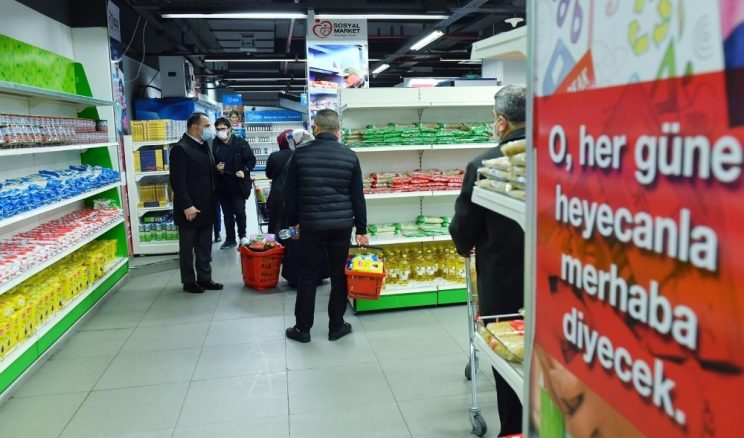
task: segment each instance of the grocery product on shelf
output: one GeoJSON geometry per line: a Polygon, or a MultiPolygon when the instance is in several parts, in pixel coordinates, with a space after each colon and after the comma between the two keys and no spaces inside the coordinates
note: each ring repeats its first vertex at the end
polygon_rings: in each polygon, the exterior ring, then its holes
{"type": "Polygon", "coordinates": [[[439,191],[456,190],[461,188],[464,174],[464,169],[458,169],[440,170],[438,169],[425,169],[421,170],[412,170],[400,173],[398,172],[375,172],[363,179],[364,194],[372,194],[406,192],[433,191],[439,191]]]}
{"type": "Polygon", "coordinates": [[[154,147],[143,147],[133,152],[133,159],[136,172],[165,171],[169,170],[169,152],[167,147],[163,146],[158,146],[154,147]]]}
{"type": "Polygon", "coordinates": [[[102,143],[109,142],[107,122],[79,118],[49,117],[25,115],[0,114],[0,148],[9,148],[57,145],[102,143]]]}
{"type": "Polygon", "coordinates": [[[179,140],[187,129],[186,120],[178,120],[163,119],[159,120],[133,120],[130,122],[132,137],[133,141],[137,142],[154,141],[175,142],[179,140]]]}
{"type": "Polygon", "coordinates": [[[351,147],[391,146],[443,144],[484,143],[491,142],[492,130],[489,124],[485,123],[418,123],[403,125],[391,123],[383,126],[377,125],[369,125],[365,128],[343,129],[343,140],[351,147]]]}
{"type": "Polygon", "coordinates": [[[479,176],[483,178],[477,182],[477,186],[489,190],[505,194],[516,199],[524,200],[526,196],[526,142],[522,140],[506,143],[501,149],[505,156],[482,161],[483,167],[479,168],[478,172],[479,176]]]}
{"type": "Polygon", "coordinates": [[[169,206],[173,197],[169,182],[165,181],[157,184],[141,184],[138,186],[139,196],[139,200],[138,207],[142,208],[155,207],[165,207],[169,206]]]}
{"type": "Polygon", "coordinates": [[[139,236],[140,242],[160,242],[169,241],[174,242],[178,240],[178,230],[175,224],[172,211],[167,212],[154,212],[148,213],[142,217],[139,227],[139,236]]]}
{"type": "Polygon", "coordinates": [[[524,319],[494,322],[481,326],[480,331],[481,335],[491,348],[496,353],[503,358],[512,362],[522,362],[524,358],[524,319]]]}
{"type": "Polygon", "coordinates": [[[389,237],[393,236],[414,237],[439,236],[448,235],[449,217],[441,217],[427,216],[419,215],[415,221],[404,223],[372,224],[368,225],[368,231],[372,237],[389,237]]]}
{"type": "Polygon", "coordinates": [[[385,248],[385,262],[388,268],[388,275],[385,287],[392,289],[403,289],[411,284],[411,280],[422,284],[430,284],[436,282],[444,282],[462,284],[466,281],[464,259],[458,256],[451,243],[427,243],[390,245],[385,248]]]}
{"type": "Polygon", "coordinates": [[[117,208],[101,208],[77,210],[27,231],[10,236],[0,241],[0,286],[60,254],[102,229],[122,220],[122,210],[117,208]]]}
{"type": "Polygon", "coordinates": [[[6,292],[0,296],[0,360],[44,325],[51,316],[60,311],[71,301],[83,292],[93,283],[104,276],[111,267],[117,256],[117,240],[98,240],[90,243],[6,292]]]}
{"type": "Polygon", "coordinates": [[[79,165],[81,166],[71,166],[64,170],[42,170],[35,174],[19,178],[8,179],[0,183],[0,219],[4,219],[57,202],[68,199],[110,184],[118,182],[120,178],[119,172],[97,166],[79,165]]]}

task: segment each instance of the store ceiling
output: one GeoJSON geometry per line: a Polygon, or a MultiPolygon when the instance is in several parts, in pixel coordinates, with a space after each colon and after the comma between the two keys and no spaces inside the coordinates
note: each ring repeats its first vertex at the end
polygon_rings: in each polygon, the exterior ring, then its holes
{"type": "MultiPolygon", "coordinates": [[[[166,19],[161,16],[167,13],[285,12],[306,12],[311,8],[317,13],[363,14],[407,14],[448,15],[448,20],[377,20],[368,22],[370,68],[387,61],[391,66],[387,71],[370,79],[371,87],[386,87],[399,84],[403,77],[447,77],[480,74],[480,65],[459,64],[452,60],[468,59],[471,43],[513,28],[505,19],[511,17],[525,17],[525,0],[353,0],[243,0],[239,1],[167,0],[125,0],[153,28],[165,43],[152,45],[146,56],[184,55],[195,61],[197,73],[203,78],[220,81],[221,92],[243,92],[244,88],[223,88],[227,86],[247,83],[236,79],[277,77],[298,79],[283,82],[301,84],[305,76],[305,64],[300,62],[242,63],[203,63],[206,57],[232,58],[247,57],[240,45],[254,45],[253,57],[279,57],[283,59],[305,59],[305,20],[205,19],[166,19]],[[446,35],[417,53],[406,49],[424,34],[436,28],[445,29],[446,35]]],[[[264,93],[261,99],[277,99],[270,93],[264,93]]]]}

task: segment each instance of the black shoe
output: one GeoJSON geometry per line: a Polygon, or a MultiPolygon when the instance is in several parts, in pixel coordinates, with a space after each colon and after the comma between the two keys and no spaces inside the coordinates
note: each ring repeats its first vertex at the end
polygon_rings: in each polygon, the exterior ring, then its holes
{"type": "Polygon", "coordinates": [[[227,241],[221,245],[220,249],[227,249],[238,246],[237,245],[237,242],[233,241],[232,242],[228,241],[227,241]]]}
{"type": "Polygon", "coordinates": [[[286,329],[286,337],[301,343],[308,343],[312,340],[309,332],[304,332],[300,330],[295,326],[290,328],[286,329]]]}
{"type": "Polygon", "coordinates": [[[189,283],[187,284],[183,284],[183,289],[185,292],[194,293],[203,293],[205,289],[200,285],[196,283],[189,283]]]}
{"type": "Polygon", "coordinates": [[[333,331],[329,331],[328,337],[329,341],[335,341],[351,333],[352,331],[352,327],[350,323],[344,322],[342,326],[337,330],[333,331]]]}
{"type": "Polygon", "coordinates": [[[222,290],[224,286],[222,285],[224,284],[217,283],[213,281],[208,281],[210,282],[198,282],[198,286],[199,286],[204,289],[209,290],[222,290]]]}
{"type": "Polygon", "coordinates": [[[223,241],[222,240],[220,235],[219,235],[215,235],[214,240],[215,243],[223,241]]]}

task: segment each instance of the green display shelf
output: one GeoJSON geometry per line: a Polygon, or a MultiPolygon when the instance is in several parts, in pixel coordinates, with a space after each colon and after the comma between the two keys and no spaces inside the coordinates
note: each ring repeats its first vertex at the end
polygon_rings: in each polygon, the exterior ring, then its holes
{"type": "Polygon", "coordinates": [[[383,295],[377,300],[354,300],[353,304],[355,312],[364,312],[382,310],[396,309],[413,307],[434,306],[438,303],[437,291],[431,291],[429,292],[414,293],[393,295],[383,295]]]}
{"type": "Polygon", "coordinates": [[[468,289],[464,288],[457,289],[441,290],[438,293],[438,303],[436,304],[442,305],[467,303],[467,290],[468,289]]]}

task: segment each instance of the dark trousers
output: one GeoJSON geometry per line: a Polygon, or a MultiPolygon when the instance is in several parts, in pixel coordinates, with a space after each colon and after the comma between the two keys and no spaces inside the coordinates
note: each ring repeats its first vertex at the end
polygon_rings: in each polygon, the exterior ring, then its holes
{"type": "Polygon", "coordinates": [[[499,436],[513,435],[522,432],[522,405],[517,395],[511,387],[495,369],[493,369],[497,396],[497,400],[501,429],[499,436]]]}
{"type": "Polygon", "coordinates": [[[188,284],[197,282],[205,282],[207,283],[211,281],[211,270],[212,224],[195,227],[179,227],[179,257],[181,280],[183,284],[188,284]]]}
{"type": "Polygon", "coordinates": [[[246,216],[245,207],[246,201],[239,192],[232,190],[221,192],[219,197],[222,208],[224,219],[226,237],[225,242],[236,242],[235,228],[237,224],[239,238],[246,237],[246,216]]]}
{"type": "Polygon", "coordinates": [[[344,270],[350,246],[351,228],[340,230],[314,231],[300,231],[299,247],[300,261],[298,284],[295,307],[296,327],[303,331],[309,331],[313,325],[314,320],[316,289],[326,264],[331,276],[331,292],[328,305],[329,327],[331,331],[339,329],[345,323],[343,318],[347,305],[347,286],[344,270]]]}
{"type": "Polygon", "coordinates": [[[221,215],[221,210],[219,197],[215,196],[215,220],[213,228],[214,228],[214,234],[215,238],[219,236],[221,232],[221,222],[222,224],[221,215]]]}

